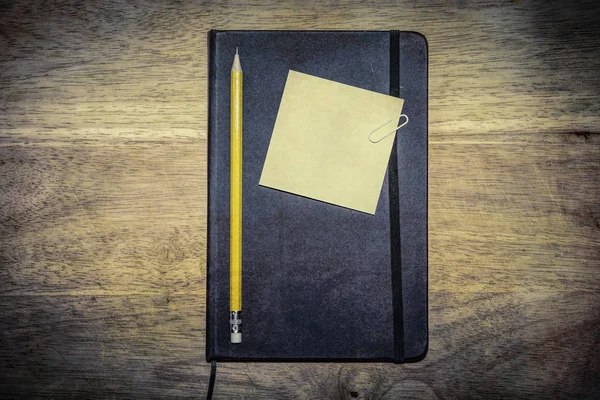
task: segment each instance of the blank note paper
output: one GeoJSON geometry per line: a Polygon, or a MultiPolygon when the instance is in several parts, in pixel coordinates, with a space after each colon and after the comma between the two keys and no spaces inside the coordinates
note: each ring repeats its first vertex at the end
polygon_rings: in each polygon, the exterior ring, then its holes
{"type": "Polygon", "coordinates": [[[369,134],[384,124],[386,125],[372,134],[372,139],[378,139],[391,132],[398,125],[404,101],[398,98],[346,85],[290,70],[288,76],[260,181],[261,185],[304,196],[371,214],[375,212],[395,136],[395,132],[377,143],[369,141],[369,134]]]}

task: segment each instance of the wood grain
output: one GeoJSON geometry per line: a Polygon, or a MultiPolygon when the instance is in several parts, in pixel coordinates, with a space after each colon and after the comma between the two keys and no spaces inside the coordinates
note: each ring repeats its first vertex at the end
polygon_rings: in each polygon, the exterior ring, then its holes
{"type": "Polygon", "coordinates": [[[501,1],[497,2],[329,1],[325,2],[191,1],[165,2],[140,0],[129,2],[14,1],[0,3],[0,329],[0,394],[2,398],[197,398],[205,395],[210,367],[204,360],[205,323],[207,76],[206,32],[210,29],[399,29],[420,31],[429,39],[430,117],[429,209],[430,347],[427,358],[415,365],[363,364],[220,364],[214,398],[374,399],[419,398],[600,398],[600,67],[600,7],[594,2],[501,1]]]}

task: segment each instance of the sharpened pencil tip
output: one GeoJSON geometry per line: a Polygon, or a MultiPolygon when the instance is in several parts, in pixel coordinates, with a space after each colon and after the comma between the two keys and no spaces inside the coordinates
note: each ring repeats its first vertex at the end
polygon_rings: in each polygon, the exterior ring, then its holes
{"type": "Polygon", "coordinates": [[[232,71],[237,71],[242,72],[242,69],[239,56],[238,49],[236,46],[236,52],[234,56],[234,59],[232,67],[232,71]]]}

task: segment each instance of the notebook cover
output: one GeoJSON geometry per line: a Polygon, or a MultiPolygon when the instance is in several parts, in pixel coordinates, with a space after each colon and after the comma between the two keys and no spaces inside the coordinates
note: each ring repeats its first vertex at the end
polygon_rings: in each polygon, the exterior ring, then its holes
{"type": "Polygon", "coordinates": [[[426,355],[428,342],[427,297],[427,45],[424,36],[414,32],[346,31],[210,31],[209,35],[208,220],[206,359],[224,361],[376,361],[405,362],[418,361],[426,355]],[[371,215],[258,185],[289,69],[373,91],[399,96],[405,100],[403,113],[409,115],[410,121],[397,136],[375,215],[371,215]],[[231,345],[229,331],[229,131],[230,70],[236,46],[239,47],[244,76],[243,247],[242,296],[243,343],[231,345]]]}

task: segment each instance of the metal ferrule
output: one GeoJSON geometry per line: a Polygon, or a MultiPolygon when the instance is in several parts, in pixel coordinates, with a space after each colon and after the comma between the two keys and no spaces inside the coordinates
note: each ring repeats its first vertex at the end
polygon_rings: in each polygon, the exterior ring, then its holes
{"type": "Polygon", "coordinates": [[[242,323],[241,315],[241,311],[231,311],[230,314],[230,333],[241,333],[242,329],[241,325],[242,323]]]}

